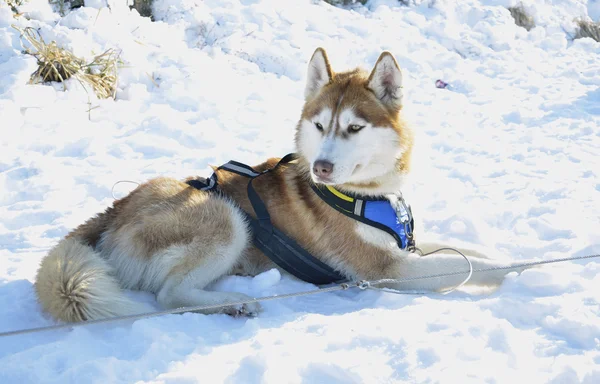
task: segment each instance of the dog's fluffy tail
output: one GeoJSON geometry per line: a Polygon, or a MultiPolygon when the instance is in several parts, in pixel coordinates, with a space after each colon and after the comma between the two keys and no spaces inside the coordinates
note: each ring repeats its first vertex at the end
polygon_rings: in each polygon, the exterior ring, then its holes
{"type": "Polygon", "coordinates": [[[76,238],[70,237],[61,241],[43,260],[37,273],[35,287],[41,306],[55,318],[67,322],[75,322],[142,313],[146,312],[149,308],[144,305],[130,300],[121,289],[117,280],[113,275],[111,266],[91,247],[83,243],[76,238]]]}

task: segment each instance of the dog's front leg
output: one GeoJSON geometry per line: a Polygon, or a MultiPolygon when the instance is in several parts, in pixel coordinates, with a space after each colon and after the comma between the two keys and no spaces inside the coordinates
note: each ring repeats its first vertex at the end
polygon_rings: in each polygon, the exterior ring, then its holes
{"type": "MultiPolygon", "coordinates": [[[[461,256],[447,251],[427,256],[421,256],[414,253],[402,252],[402,255],[397,255],[390,271],[389,278],[401,279],[461,272],[455,275],[431,278],[416,279],[401,283],[386,284],[387,287],[400,290],[414,290],[441,291],[453,288],[462,283],[469,274],[469,263],[461,256]]],[[[482,272],[475,272],[480,269],[509,267],[510,263],[491,260],[478,257],[469,257],[473,269],[473,273],[467,284],[482,286],[497,286],[501,284],[507,274],[514,271],[521,272],[522,268],[499,269],[482,272]]]]}

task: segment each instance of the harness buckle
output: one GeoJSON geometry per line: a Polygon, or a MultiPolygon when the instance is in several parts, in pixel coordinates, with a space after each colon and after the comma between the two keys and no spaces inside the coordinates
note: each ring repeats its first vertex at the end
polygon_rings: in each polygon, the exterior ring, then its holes
{"type": "Polygon", "coordinates": [[[399,215],[399,220],[400,218],[401,223],[405,224],[406,223],[410,223],[412,216],[410,208],[406,203],[401,192],[396,193],[397,201],[398,202],[400,206],[399,207],[397,203],[395,206],[396,210],[399,215]]]}
{"type": "Polygon", "coordinates": [[[406,237],[406,246],[403,248],[411,252],[411,250],[415,248],[415,243],[413,233],[413,229],[412,225],[413,221],[412,211],[411,207],[407,204],[400,190],[395,196],[397,200],[393,205],[396,211],[398,219],[403,226],[406,237]]]}

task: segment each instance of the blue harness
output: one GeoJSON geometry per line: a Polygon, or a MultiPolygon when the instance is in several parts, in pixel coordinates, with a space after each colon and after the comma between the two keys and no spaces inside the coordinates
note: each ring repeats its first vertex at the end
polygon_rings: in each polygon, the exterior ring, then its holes
{"type": "Polygon", "coordinates": [[[312,188],[322,200],[338,211],[345,215],[363,223],[379,229],[388,233],[395,239],[400,249],[407,250],[414,246],[413,230],[414,222],[410,206],[407,206],[401,194],[394,195],[394,202],[386,198],[379,198],[363,197],[356,195],[345,194],[337,190],[330,186],[311,184],[312,188]]]}
{"type": "MultiPolygon", "coordinates": [[[[294,240],[273,226],[267,209],[252,184],[255,179],[276,169],[281,165],[297,159],[297,154],[289,154],[284,157],[273,167],[261,172],[256,171],[245,164],[234,161],[230,161],[218,168],[249,178],[247,189],[248,197],[257,217],[255,218],[244,212],[252,230],[253,244],[278,266],[296,277],[308,282],[318,285],[340,282],[347,280],[341,274],[309,253],[294,240]]],[[[347,216],[388,233],[395,239],[400,249],[409,251],[414,248],[413,228],[414,224],[411,209],[406,204],[401,194],[396,195],[393,199],[363,197],[356,195],[345,194],[329,186],[311,184],[311,187],[320,198],[334,209],[347,216]]],[[[209,179],[202,178],[186,181],[190,186],[200,190],[219,192],[216,171],[209,179]]]]}

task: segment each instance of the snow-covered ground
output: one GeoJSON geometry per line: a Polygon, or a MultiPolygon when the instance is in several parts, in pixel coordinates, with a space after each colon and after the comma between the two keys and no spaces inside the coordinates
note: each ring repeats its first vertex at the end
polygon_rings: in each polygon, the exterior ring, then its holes
{"type": "MultiPolygon", "coordinates": [[[[235,159],[252,164],[291,151],[294,126],[300,113],[307,60],[317,46],[326,47],[335,70],[360,65],[371,67],[382,50],[391,50],[404,70],[407,95],[406,114],[418,135],[414,182],[406,192],[427,238],[458,246],[481,247],[501,258],[546,259],[600,252],[600,44],[589,39],[571,41],[574,17],[600,18],[600,2],[579,0],[525,1],[538,26],[529,32],[515,25],[506,7],[516,0],[414,1],[406,8],[394,0],[375,0],[349,10],[310,0],[155,0],[156,23],[141,17],[116,0],[107,9],[101,0],[92,1],[62,18],[43,0],[32,0],[19,9],[28,17],[14,17],[9,8],[0,1],[0,332],[55,324],[38,307],[32,285],[39,260],[64,234],[112,202],[111,189],[116,180],[144,180],[161,174],[176,177],[209,173],[208,165],[235,159]],[[98,100],[71,80],[64,91],[61,85],[26,85],[37,60],[21,53],[19,34],[11,25],[37,27],[46,41],[54,40],[87,58],[113,47],[123,51],[117,100],[98,100]],[[450,83],[450,89],[436,89],[436,78],[450,83]]],[[[221,315],[187,314],[0,339],[0,383],[180,383],[203,382],[252,383],[386,383],[397,382],[464,383],[600,383],[600,260],[550,266],[510,276],[500,290],[487,296],[458,291],[449,295],[397,295],[372,291],[346,291],[264,303],[265,310],[255,319],[236,319],[221,315]]],[[[315,289],[271,271],[255,278],[230,277],[215,287],[260,296],[315,289]]],[[[118,184],[115,196],[124,196],[134,185],[118,184]]],[[[153,302],[151,295],[135,294],[141,300],[153,302]]]]}

